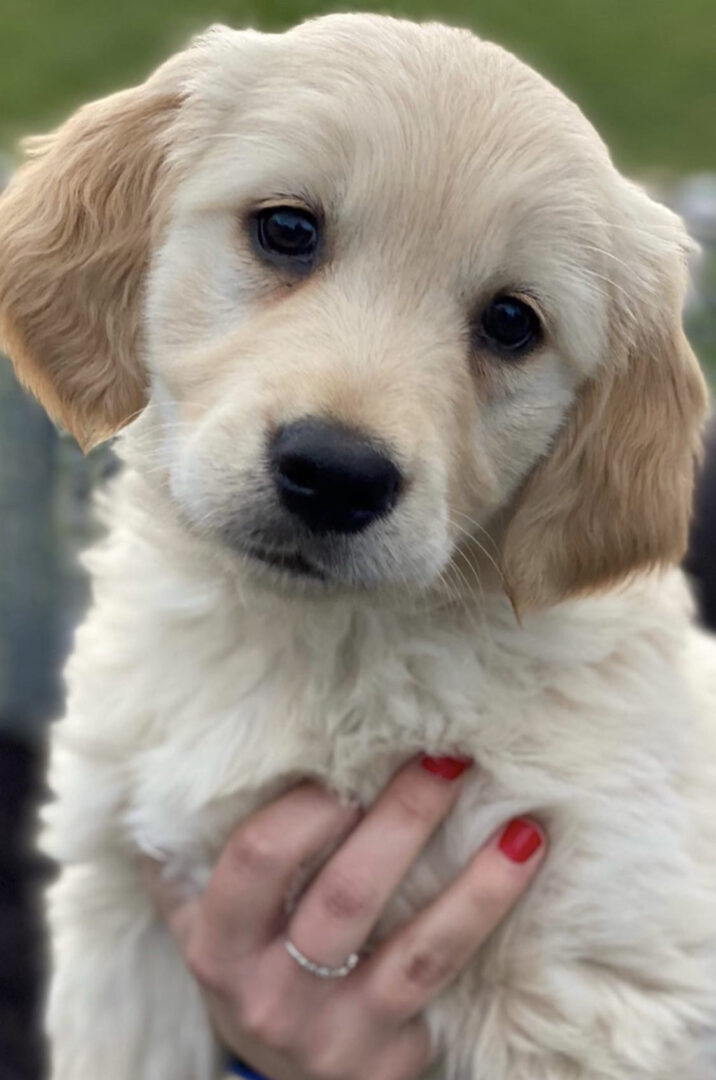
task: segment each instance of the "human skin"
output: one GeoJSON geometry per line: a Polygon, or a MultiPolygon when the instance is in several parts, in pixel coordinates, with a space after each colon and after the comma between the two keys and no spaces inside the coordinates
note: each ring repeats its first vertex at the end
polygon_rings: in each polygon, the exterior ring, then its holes
{"type": "Polygon", "coordinates": [[[468,763],[457,759],[424,757],[404,765],[366,814],[348,806],[315,784],[303,783],[243,822],[230,838],[202,896],[188,899],[163,880],[159,864],[146,859],[143,869],[146,884],[204,995],[213,1026],[226,1048],[271,1080],[413,1080],[429,1066],[434,1051],[422,1013],[431,1000],[454,979],[525,890],[544,857],[546,846],[540,825],[524,819],[508,823],[474,857],[441,896],[381,944],[347,978],[325,981],[300,968],[283,947],[287,935],[307,957],[322,965],[337,966],[363,946],[387,902],[425,844],[456,803],[468,763]],[[287,919],[285,898],[302,865],[337,843],[336,848],[287,919]]]}

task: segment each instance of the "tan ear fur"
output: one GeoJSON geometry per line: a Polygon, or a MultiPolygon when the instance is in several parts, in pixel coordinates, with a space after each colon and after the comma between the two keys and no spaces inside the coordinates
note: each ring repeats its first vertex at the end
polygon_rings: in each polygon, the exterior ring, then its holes
{"type": "Polygon", "coordinates": [[[549,456],[539,463],[518,496],[503,541],[503,570],[512,602],[518,611],[543,606],[618,583],[634,573],[679,562],[686,549],[696,466],[701,453],[701,432],[709,406],[706,383],[682,328],[682,308],[688,278],[687,257],[693,246],[679,218],[636,186],[620,178],[611,200],[612,214],[611,310],[612,346],[600,372],[582,386],[571,413],[549,456]]]}
{"type": "Polygon", "coordinates": [[[154,210],[164,169],[167,129],[180,104],[180,93],[167,87],[167,80],[156,76],[143,86],[114,95],[82,109],[53,135],[29,141],[30,157],[11,181],[0,200],[0,335],[21,379],[42,402],[52,417],[64,423],[85,449],[107,437],[130,420],[145,403],[146,378],[141,359],[140,293],[150,250],[154,210]]]}
{"type": "Polygon", "coordinates": [[[700,435],[707,408],[706,384],[682,329],[653,343],[654,355],[645,347],[634,352],[624,370],[608,371],[583,386],[572,413],[550,456],[537,467],[523,489],[504,541],[503,570],[517,611],[541,607],[571,596],[594,591],[620,581],[634,572],[679,562],[686,549],[696,462],[700,452],[700,435]]]}

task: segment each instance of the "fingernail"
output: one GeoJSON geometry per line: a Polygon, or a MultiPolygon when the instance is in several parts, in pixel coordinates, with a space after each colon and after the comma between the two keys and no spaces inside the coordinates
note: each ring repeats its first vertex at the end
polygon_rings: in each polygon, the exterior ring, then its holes
{"type": "Polygon", "coordinates": [[[519,864],[524,864],[539,850],[544,841],[542,833],[532,822],[526,819],[515,819],[507,825],[499,841],[498,847],[508,859],[519,864]]]}
{"type": "Polygon", "coordinates": [[[472,763],[471,759],[445,756],[438,757],[427,755],[423,755],[421,759],[421,765],[426,771],[439,776],[447,780],[455,780],[460,776],[469,768],[472,763]]]}

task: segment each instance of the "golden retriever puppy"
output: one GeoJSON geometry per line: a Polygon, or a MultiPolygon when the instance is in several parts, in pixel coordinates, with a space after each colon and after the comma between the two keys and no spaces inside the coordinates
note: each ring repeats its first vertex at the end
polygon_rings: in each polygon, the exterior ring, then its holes
{"type": "Polygon", "coordinates": [[[379,932],[430,900],[502,821],[526,812],[546,823],[552,848],[534,888],[430,1013],[442,1077],[463,1080],[701,1080],[711,1073],[703,1053],[716,1016],[716,648],[691,626],[691,603],[679,572],[706,396],[701,374],[680,326],[689,242],[678,219],[615,171],[604,145],[574,104],[510,54],[459,29],[343,14],[315,20],[280,36],[215,28],[137,87],[84,108],[56,133],[37,141],[0,202],[0,301],[4,341],[22,379],[87,448],[124,427],[118,446],[126,465],[107,506],[108,536],[89,556],[95,599],[68,667],[68,713],[54,731],[46,849],[64,865],[50,902],[55,968],[48,1012],[56,1080],[211,1080],[222,1068],[197,992],[138,882],[137,853],[149,852],[198,889],[230,830],[250,810],[306,774],[368,804],[398,765],[417,751],[471,755],[477,762],[457,808],[415,868],[379,932]]]}

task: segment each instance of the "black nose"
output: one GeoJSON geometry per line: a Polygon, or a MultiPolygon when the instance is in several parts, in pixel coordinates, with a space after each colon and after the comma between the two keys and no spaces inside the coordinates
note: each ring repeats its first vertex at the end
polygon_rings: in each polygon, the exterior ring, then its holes
{"type": "Polygon", "coordinates": [[[317,419],[305,419],[281,428],[276,435],[270,452],[276,485],[283,506],[301,519],[313,533],[355,533],[370,525],[374,520],[392,509],[400,492],[402,477],[397,467],[379,446],[357,432],[317,419]]]}

